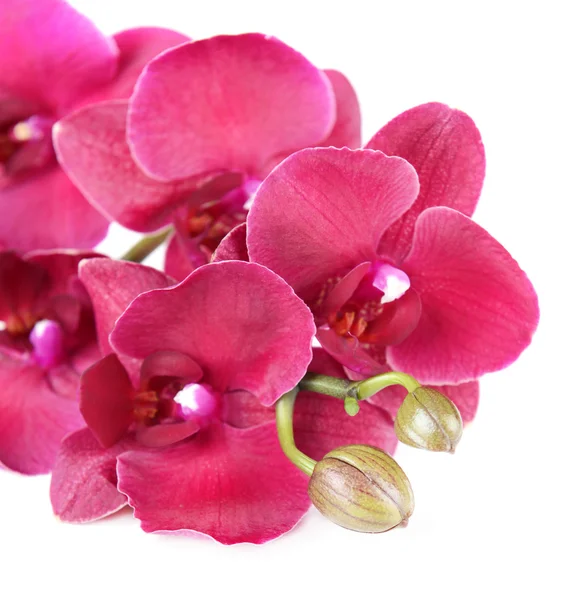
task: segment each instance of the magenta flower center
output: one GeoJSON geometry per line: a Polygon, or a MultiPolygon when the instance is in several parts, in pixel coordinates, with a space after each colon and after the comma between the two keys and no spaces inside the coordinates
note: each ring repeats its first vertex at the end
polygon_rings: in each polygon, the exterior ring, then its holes
{"type": "MultiPolygon", "coordinates": [[[[332,311],[327,315],[327,323],[338,335],[346,337],[355,337],[364,343],[385,343],[392,338],[393,329],[402,330],[412,330],[416,316],[415,312],[409,312],[408,316],[403,317],[410,323],[402,323],[399,318],[396,322],[393,317],[397,307],[397,302],[403,298],[412,285],[406,273],[390,264],[378,261],[373,263],[348,298],[339,308],[332,311]]],[[[334,284],[326,294],[329,300],[344,295],[347,277],[334,284]]]]}
{"type": "Polygon", "coordinates": [[[220,404],[220,395],[213,391],[212,388],[204,384],[193,383],[187,385],[175,395],[174,400],[177,406],[177,414],[185,420],[196,418],[206,419],[213,417],[216,413],[220,404]]]}
{"type": "Polygon", "coordinates": [[[43,319],[35,324],[29,336],[29,340],[33,349],[33,355],[38,365],[44,368],[50,368],[58,364],[63,358],[65,354],[65,335],[60,324],[53,320],[43,319]]]}

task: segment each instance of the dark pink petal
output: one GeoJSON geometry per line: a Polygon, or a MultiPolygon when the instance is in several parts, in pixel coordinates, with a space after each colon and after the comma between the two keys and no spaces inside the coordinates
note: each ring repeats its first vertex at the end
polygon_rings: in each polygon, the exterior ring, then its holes
{"type": "Polygon", "coordinates": [[[308,304],[313,302],[326,282],[332,277],[344,274],[362,262],[371,261],[377,257],[376,249],[384,231],[412,205],[418,190],[417,177],[412,167],[402,159],[389,157],[377,151],[324,148],[303,150],[292,155],[268,176],[258,190],[249,214],[247,242],[251,260],[267,266],[284,278],[308,304]]]}
{"type": "Polygon", "coordinates": [[[168,446],[186,439],[200,430],[200,424],[196,421],[190,420],[181,422],[161,424],[145,427],[137,431],[136,438],[139,443],[145,446],[153,448],[168,446]]]}
{"type": "MultiPolygon", "coordinates": [[[[428,386],[439,391],[453,401],[459,410],[464,423],[472,421],[475,416],[479,400],[479,384],[476,380],[456,385],[428,386]]],[[[397,412],[407,393],[401,386],[392,386],[385,389],[371,397],[366,401],[385,410],[395,419],[397,412]]],[[[385,372],[389,370],[388,367],[385,372]]]]}
{"type": "Polygon", "coordinates": [[[179,285],[165,290],[154,290],[138,297],[119,319],[111,337],[111,343],[119,352],[141,359],[158,350],[174,350],[190,356],[202,367],[205,381],[221,392],[241,389],[255,394],[265,406],[272,404],[284,393],[294,387],[304,374],[311,358],[311,343],[314,327],[311,313],[284,281],[263,266],[237,261],[226,261],[200,267],[179,285]]]}
{"type": "Polygon", "coordinates": [[[226,235],[213,254],[211,262],[220,262],[226,260],[232,260],[249,261],[246,239],[247,228],[245,222],[234,228],[226,235]]]}
{"type": "Polygon", "coordinates": [[[184,203],[200,183],[199,179],[170,183],[163,183],[147,177],[137,166],[132,157],[126,141],[125,129],[128,102],[120,100],[100,103],[79,109],[58,122],[54,129],[54,144],[60,164],[87,199],[110,219],[130,229],[146,232],[155,230],[170,222],[177,207],[184,203]]]}
{"type": "Polygon", "coordinates": [[[48,285],[48,277],[46,271],[38,266],[27,262],[11,251],[0,252],[0,321],[9,322],[11,317],[25,313],[31,313],[39,297],[48,285]]]}
{"type": "Polygon", "coordinates": [[[130,106],[128,131],[130,143],[137,160],[147,173],[162,180],[170,181],[219,170],[238,171],[257,176],[270,157],[315,144],[326,137],[335,119],[334,98],[327,78],[300,54],[277,39],[259,34],[245,34],[236,36],[219,36],[183,45],[165,53],[148,64],[137,84],[130,106]]]}
{"type": "Polygon", "coordinates": [[[539,318],[538,300],[531,283],[516,262],[504,248],[482,228],[460,213],[449,208],[430,208],[418,218],[412,247],[402,267],[411,279],[413,287],[421,297],[422,311],[419,323],[414,332],[401,344],[388,348],[388,361],[395,369],[409,372],[425,383],[459,383],[505,367],[514,361],[529,344],[539,318]]]}
{"type": "Polygon", "coordinates": [[[262,405],[257,397],[250,393],[242,390],[227,392],[223,397],[221,420],[237,428],[246,428],[261,424],[275,420],[275,410],[274,406],[270,406],[266,407],[262,405]]]}
{"type": "Polygon", "coordinates": [[[10,358],[6,355],[0,354],[0,440],[0,462],[12,470],[27,474],[39,474],[49,472],[53,465],[62,438],[68,433],[82,427],[83,422],[75,399],[59,395],[51,389],[42,369],[10,358]]]}
{"type": "Polygon", "coordinates": [[[199,248],[195,240],[185,238],[179,232],[175,232],[171,237],[168,244],[165,257],[164,270],[168,275],[178,281],[185,279],[194,269],[207,263],[207,256],[199,248]]]}
{"type": "Polygon", "coordinates": [[[82,429],[71,434],[64,439],[57,456],[50,487],[50,498],[55,515],[63,521],[73,523],[81,523],[90,522],[107,516],[118,511],[127,504],[127,497],[118,491],[116,470],[117,456],[133,446],[133,441],[129,438],[105,450],[88,429],[82,429]]]}
{"type": "Polygon", "coordinates": [[[57,167],[51,167],[34,176],[29,177],[0,190],[0,211],[2,215],[0,222],[0,240],[6,247],[26,251],[47,248],[91,248],[105,237],[109,224],[107,220],[90,205],[65,174],[57,167]]]}
{"type": "Polygon", "coordinates": [[[324,72],[329,79],[332,85],[336,101],[336,120],[333,128],[328,137],[318,145],[325,146],[333,146],[339,148],[346,146],[352,149],[360,148],[361,144],[361,114],[358,99],[355,91],[351,83],[341,72],[334,70],[325,70],[324,72]]]}
{"type": "Polygon", "coordinates": [[[115,77],[110,84],[101,88],[87,100],[93,103],[101,100],[118,99],[128,99],[132,94],[137,80],[145,66],[156,56],[167,49],[181,44],[191,39],[187,36],[169,29],[154,27],[141,27],[121,31],[112,37],[119,50],[119,66],[115,77]]]}
{"type": "Polygon", "coordinates": [[[343,277],[337,284],[333,286],[316,313],[326,317],[338,311],[353,295],[366,274],[367,274],[372,264],[367,261],[356,266],[343,277]]]}
{"type": "Polygon", "coordinates": [[[150,267],[126,261],[114,261],[110,259],[102,258],[84,261],[79,268],[79,275],[92,300],[96,319],[99,345],[104,356],[112,351],[108,339],[116,321],[134,299],[143,292],[172,285],[174,281],[162,273],[150,267]]]}
{"type": "Polygon", "coordinates": [[[93,434],[102,446],[106,448],[111,447],[123,438],[133,420],[133,402],[134,390],[127,372],[115,354],[110,354],[89,368],[82,374],[80,388],[80,409],[86,423],[93,434]]]}
{"type": "Polygon", "coordinates": [[[308,509],[310,503],[306,492],[307,478],[281,452],[274,422],[249,429],[236,429],[224,424],[201,431],[192,438],[178,445],[157,450],[128,452],[119,457],[118,466],[119,490],[127,495],[144,531],[196,531],[207,535],[224,544],[247,542],[259,544],[273,539],[292,529],[308,509]]]}
{"type": "Polygon", "coordinates": [[[383,372],[383,365],[375,359],[359,341],[356,337],[352,336],[347,337],[339,335],[328,327],[324,326],[318,328],[316,336],[321,345],[334,359],[345,367],[363,375],[370,376],[383,372]]]}
{"type": "Polygon", "coordinates": [[[99,32],[91,21],[62,0],[2,0],[0,7],[0,86],[8,89],[24,99],[38,100],[52,110],[62,110],[113,78],[117,69],[118,50],[114,42],[99,32]]]}
{"type": "Polygon", "coordinates": [[[143,362],[140,375],[141,383],[141,387],[147,388],[151,379],[155,377],[170,377],[177,378],[186,383],[191,383],[199,381],[202,377],[203,373],[199,365],[190,357],[181,353],[172,351],[160,351],[149,355],[143,362]]]}
{"type": "Polygon", "coordinates": [[[479,198],[485,174],[485,154],[480,134],[471,118],[464,113],[440,103],[428,103],[404,112],[386,125],[368,142],[367,147],[379,150],[390,156],[399,156],[410,162],[415,168],[419,176],[420,188],[419,196],[408,212],[389,228],[382,241],[380,252],[395,261],[402,260],[411,246],[415,221],[422,211],[432,206],[448,206],[471,217],[479,198]]]}

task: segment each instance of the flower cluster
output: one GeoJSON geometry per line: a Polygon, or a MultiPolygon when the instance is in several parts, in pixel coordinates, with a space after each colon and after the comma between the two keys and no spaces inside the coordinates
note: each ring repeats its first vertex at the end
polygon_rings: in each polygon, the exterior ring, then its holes
{"type": "Polygon", "coordinates": [[[362,146],[360,107],[353,87],[341,72],[319,68],[277,38],[255,33],[193,41],[175,31],[141,27],[108,37],[62,0],[2,0],[0,14],[0,467],[28,474],[52,473],[50,500],[60,520],[79,523],[100,519],[130,504],[144,531],[193,531],[223,543],[266,542],[292,529],[312,503],[332,521],[351,529],[378,533],[406,523],[414,508],[410,481],[392,458],[397,441],[432,451],[454,451],[462,433],[462,423],[474,419],[479,397],[478,378],[511,364],[529,344],[540,314],[533,286],[505,248],[471,219],[482,188],[486,161],[480,134],[468,115],[438,102],[417,106],[390,121],[362,146]],[[110,221],[146,235],[119,260],[92,250],[105,236],[110,221]],[[161,244],[166,244],[163,271],[139,263],[161,244]]]}

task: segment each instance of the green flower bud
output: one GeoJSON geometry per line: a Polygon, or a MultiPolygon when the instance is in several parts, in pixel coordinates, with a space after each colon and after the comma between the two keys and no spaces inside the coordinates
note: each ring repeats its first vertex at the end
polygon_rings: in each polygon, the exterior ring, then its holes
{"type": "Polygon", "coordinates": [[[328,519],[345,528],[366,533],[378,533],[406,524],[414,509],[414,497],[408,478],[394,459],[384,452],[374,447],[363,445],[351,445],[338,448],[332,451],[316,464],[309,484],[308,493],[314,505],[328,519]]]}
{"type": "Polygon", "coordinates": [[[420,387],[408,394],[398,411],[395,422],[395,431],[398,439],[402,442],[413,447],[439,452],[449,452],[453,453],[462,435],[462,421],[460,413],[454,404],[445,396],[436,390],[426,387],[420,387]]]}

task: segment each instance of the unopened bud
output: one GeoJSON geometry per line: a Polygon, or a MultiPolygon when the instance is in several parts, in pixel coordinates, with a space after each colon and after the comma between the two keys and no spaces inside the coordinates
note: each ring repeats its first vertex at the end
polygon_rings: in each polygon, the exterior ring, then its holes
{"type": "Polygon", "coordinates": [[[378,533],[406,524],[414,509],[414,498],[410,483],[404,472],[393,458],[384,452],[374,447],[363,445],[351,445],[338,448],[332,451],[316,464],[309,484],[308,493],[314,505],[325,517],[344,528],[366,533],[378,533]]]}
{"type": "Polygon", "coordinates": [[[398,411],[395,422],[395,432],[400,441],[410,446],[437,452],[454,452],[462,434],[462,421],[460,413],[454,404],[445,396],[436,390],[426,387],[420,387],[408,394],[398,411]]]}

